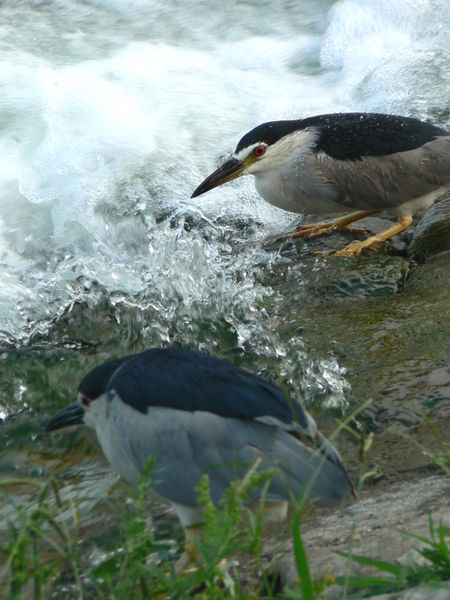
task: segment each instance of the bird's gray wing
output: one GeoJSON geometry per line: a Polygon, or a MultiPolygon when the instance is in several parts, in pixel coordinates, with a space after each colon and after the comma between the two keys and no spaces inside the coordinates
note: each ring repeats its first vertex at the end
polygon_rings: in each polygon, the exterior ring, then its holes
{"type": "MultiPolygon", "coordinates": [[[[196,424],[198,428],[190,429],[189,435],[194,457],[201,470],[209,474],[212,497],[216,501],[221,497],[231,481],[244,476],[258,458],[261,459],[258,470],[277,468],[276,474],[272,477],[268,492],[268,498],[274,500],[283,500],[295,498],[308,487],[309,496],[327,504],[336,502],[352,490],[346,471],[338,454],[332,446],[315,430],[314,435],[324,452],[304,445],[292,431],[256,420],[218,419],[212,414],[213,418],[208,421],[208,440],[201,429],[200,420],[196,424]],[[211,450],[205,451],[205,442],[209,442],[211,450]]],[[[252,497],[257,497],[260,490],[256,490],[252,497]]]]}
{"type": "Polygon", "coordinates": [[[197,497],[196,487],[203,474],[209,475],[212,498],[217,502],[232,480],[241,477],[248,469],[257,457],[252,449],[246,447],[243,441],[244,427],[239,420],[225,418],[206,412],[192,412],[160,407],[151,407],[144,416],[132,410],[117,398],[111,402],[108,420],[109,438],[117,441],[109,448],[100,442],[111,464],[126,479],[132,483],[136,483],[144,465],[150,455],[154,457],[154,465],[152,476],[152,487],[156,492],[169,501],[189,506],[195,505],[197,497]]]}
{"type": "Polygon", "coordinates": [[[125,472],[139,473],[150,454],[155,458],[153,478],[153,487],[161,496],[175,503],[193,506],[196,502],[197,495],[195,487],[203,474],[208,473],[212,498],[216,502],[220,499],[231,481],[244,475],[257,458],[261,458],[260,470],[274,466],[280,470],[272,479],[268,495],[274,499],[288,499],[290,494],[297,495],[311,479],[311,496],[320,498],[325,503],[332,502],[349,492],[350,486],[345,470],[340,463],[327,460],[326,456],[305,446],[292,434],[275,426],[253,420],[226,418],[206,412],[190,412],[158,407],[150,408],[146,415],[138,414],[117,399],[111,403],[109,419],[111,439],[120,440],[120,444],[114,444],[116,454],[112,456],[105,451],[112,465],[125,477],[125,472]]]}
{"type": "Polygon", "coordinates": [[[394,208],[406,201],[428,194],[441,187],[446,189],[450,184],[450,136],[441,136],[418,148],[385,156],[364,156],[357,160],[338,160],[329,156],[323,151],[314,155],[316,166],[324,181],[331,182],[337,192],[340,204],[348,205],[349,209],[376,210],[394,208]]]}

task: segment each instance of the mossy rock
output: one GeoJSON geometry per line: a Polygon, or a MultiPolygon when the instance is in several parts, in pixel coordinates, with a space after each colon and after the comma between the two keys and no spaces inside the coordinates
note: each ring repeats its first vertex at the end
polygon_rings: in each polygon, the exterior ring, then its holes
{"type": "Polygon", "coordinates": [[[415,232],[408,251],[409,256],[419,260],[424,260],[428,257],[445,251],[450,249],[450,193],[447,193],[440,199],[433,204],[416,227],[415,232]]]}

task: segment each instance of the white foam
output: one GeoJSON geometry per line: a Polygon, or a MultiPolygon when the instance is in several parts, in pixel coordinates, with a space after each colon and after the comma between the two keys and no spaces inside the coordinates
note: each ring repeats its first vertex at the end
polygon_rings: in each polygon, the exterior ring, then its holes
{"type": "Polygon", "coordinates": [[[423,1],[407,0],[381,0],[373,4],[360,0],[342,0],[335,4],[330,13],[330,23],[324,38],[321,51],[321,63],[323,67],[337,69],[335,99],[347,109],[356,110],[369,110],[399,114],[408,114],[425,118],[443,113],[450,99],[448,37],[450,25],[450,4],[445,0],[423,1]]]}

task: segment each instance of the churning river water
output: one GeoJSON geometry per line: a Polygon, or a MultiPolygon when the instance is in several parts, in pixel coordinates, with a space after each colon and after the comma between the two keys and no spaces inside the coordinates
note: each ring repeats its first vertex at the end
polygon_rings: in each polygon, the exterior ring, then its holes
{"type": "MultiPolygon", "coordinates": [[[[280,294],[270,269],[285,258],[276,250],[263,249],[262,242],[294,222],[296,217],[269,206],[258,197],[251,178],[243,178],[193,200],[189,197],[197,185],[232,151],[241,136],[260,122],[338,111],[376,111],[410,115],[449,126],[450,6],[448,0],[291,0],[266,0],[213,2],[178,0],[5,0],[0,3],[0,344],[0,418],[12,416],[27,408],[49,412],[69,399],[86,368],[111,355],[153,345],[180,343],[222,355],[238,350],[254,356],[277,357],[283,378],[289,379],[289,367],[299,358],[308,366],[302,373],[303,383],[325,389],[335,405],[344,404],[349,381],[333,352],[313,362],[299,332],[287,342],[274,333],[266,306],[280,294]],[[86,359],[93,347],[98,355],[86,359]]],[[[32,443],[34,432],[22,423],[10,436],[32,443]]],[[[314,270],[318,263],[311,259],[303,269],[314,270]]]]}

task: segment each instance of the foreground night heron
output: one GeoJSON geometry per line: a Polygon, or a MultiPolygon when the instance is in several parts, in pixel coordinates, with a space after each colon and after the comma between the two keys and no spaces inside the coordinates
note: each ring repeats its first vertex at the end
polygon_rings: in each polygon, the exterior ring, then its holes
{"type": "Polygon", "coordinates": [[[435,199],[450,187],[450,133],[436,126],[413,118],[375,113],[341,113],[315,116],[299,120],[273,121],[257,126],[240,140],[232,157],[199,185],[191,197],[195,197],[237,177],[248,174],[254,175],[257,192],[268,202],[285,210],[313,215],[333,214],[345,212],[350,214],[322,223],[303,225],[287,237],[309,236],[314,237],[334,228],[362,232],[362,228],[349,228],[348,224],[381,211],[386,211],[398,217],[397,223],[363,241],[355,241],[336,254],[357,255],[365,248],[377,248],[390,237],[407,229],[412,221],[412,215],[429,207],[435,199]]]}
{"type": "MultiPolygon", "coordinates": [[[[172,505],[183,527],[187,528],[187,551],[196,525],[201,522],[201,512],[196,503],[196,486],[203,474],[208,474],[212,500],[217,503],[231,482],[243,476],[259,460],[259,469],[278,468],[269,485],[267,502],[284,514],[289,500],[293,500],[305,491],[311,499],[323,504],[333,504],[353,490],[338,451],[318,431],[314,421],[295,400],[289,401],[278,387],[251,373],[221,360],[191,351],[175,349],[152,349],[107,362],[93,369],[80,383],[76,401],[52,418],[46,427],[46,432],[72,425],[85,424],[95,429],[100,444],[110,464],[131,484],[137,484],[144,465],[150,455],[154,458],[152,489],[172,505]]],[[[257,500],[261,490],[256,490],[249,500],[257,500]]]]}

